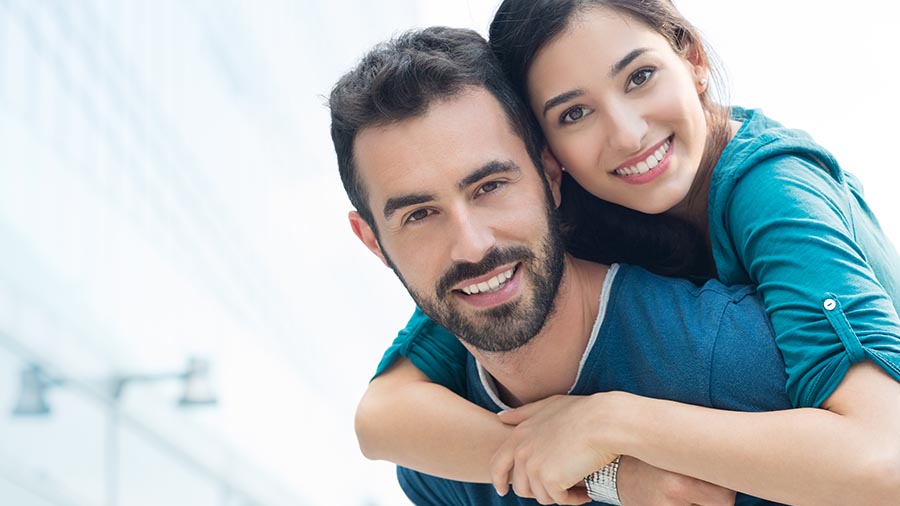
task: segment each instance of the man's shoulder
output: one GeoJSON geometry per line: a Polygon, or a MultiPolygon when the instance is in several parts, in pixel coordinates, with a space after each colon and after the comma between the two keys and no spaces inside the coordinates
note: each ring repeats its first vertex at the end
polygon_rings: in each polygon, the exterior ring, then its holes
{"type": "Polygon", "coordinates": [[[681,336],[697,345],[711,346],[724,333],[744,334],[752,329],[757,339],[772,340],[772,335],[764,304],[753,286],[727,286],[716,280],[709,280],[699,284],[688,280],[669,278],[653,274],[639,267],[621,266],[611,287],[603,325],[611,332],[620,332],[627,336],[634,334],[635,339],[646,340],[642,335],[655,335],[661,343],[671,342],[672,336],[681,336]]]}
{"type": "Polygon", "coordinates": [[[756,287],[744,285],[727,286],[715,279],[696,281],[678,278],[665,277],[652,273],[641,267],[619,263],[615,279],[611,287],[617,294],[638,300],[662,302],[677,299],[693,300],[706,299],[716,300],[726,303],[741,303],[749,298],[756,302],[756,287]]]}
{"type": "Polygon", "coordinates": [[[697,284],[688,281],[657,276],[637,267],[621,266],[616,274],[603,324],[596,338],[600,345],[594,350],[582,376],[581,390],[588,392],[597,386],[682,402],[726,409],[758,410],[790,408],[784,393],[784,365],[762,302],[751,286],[728,287],[715,280],[697,284]]]}

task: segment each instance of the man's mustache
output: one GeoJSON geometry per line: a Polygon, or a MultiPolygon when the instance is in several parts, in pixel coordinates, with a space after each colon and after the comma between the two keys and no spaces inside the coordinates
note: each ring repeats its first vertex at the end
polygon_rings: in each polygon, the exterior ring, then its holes
{"type": "Polygon", "coordinates": [[[486,253],[482,261],[475,263],[458,263],[454,265],[441,277],[436,286],[436,292],[440,298],[452,289],[454,285],[466,280],[484,275],[502,265],[517,262],[525,261],[533,259],[535,255],[531,250],[524,246],[515,246],[503,249],[493,248],[486,253]]]}

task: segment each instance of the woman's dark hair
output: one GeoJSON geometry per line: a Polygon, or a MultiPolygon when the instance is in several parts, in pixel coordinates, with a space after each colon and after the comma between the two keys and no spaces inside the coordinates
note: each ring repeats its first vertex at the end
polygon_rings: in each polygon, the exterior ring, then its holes
{"type": "Polygon", "coordinates": [[[655,273],[665,276],[691,278],[699,281],[714,277],[712,258],[704,236],[697,227],[671,215],[650,215],[597,198],[577,183],[568,173],[564,173],[561,186],[562,204],[560,208],[563,231],[567,250],[574,256],[595,262],[608,264],[620,262],[641,266],[655,273]]]}
{"type": "MultiPolygon", "coordinates": [[[[706,240],[707,232],[669,215],[649,215],[601,200],[583,189],[567,174],[564,180],[562,212],[573,254],[604,263],[622,262],[640,265],[659,274],[686,277],[709,277],[714,275],[714,267],[706,240]]],[[[528,102],[527,73],[536,54],[547,44],[566,30],[577,17],[590,9],[603,8],[613,10],[645,24],[665,38],[676,53],[709,67],[713,88],[721,92],[725,89],[718,71],[697,30],[679,13],[670,0],[503,0],[491,24],[489,42],[512,86],[528,102]]],[[[700,95],[701,103],[707,114],[709,129],[706,145],[697,176],[687,198],[689,202],[705,197],[710,176],[729,138],[728,119],[730,111],[713,100],[708,91],[700,95]]]]}

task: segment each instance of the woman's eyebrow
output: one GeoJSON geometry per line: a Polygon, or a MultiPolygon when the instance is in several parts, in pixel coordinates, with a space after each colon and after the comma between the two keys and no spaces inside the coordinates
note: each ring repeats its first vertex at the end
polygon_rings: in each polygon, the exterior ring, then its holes
{"type": "Polygon", "coordinates": [[[575,89],[560,94],[546,101],[543,109],[542,116],[546,117],[547,111],[572,99],[584,95],[584,91],[581,89],[575,89]]]}
{"type": "MultiPolygon", "coordinates": [[[[546,117],[548,111],[553,108],[558,106],[574,98],[584,95],[583,89],[575,89],[560,94],[546,101],[543,108],[542,116],[546,117]]],[[[630,52],[619,61],[612,66],[608,75],[609,78],[614,78],[620,73],[637,58],[648,51],[648,48],[638,48],[630,52]]]]}
{"type": "Polygon", "coordinates": [[[608,75],[609,78],[614,78],[620,73],[631,63],[637,58],[649,50],[648,48],[639,48],[630,52],[623,58],[612,66],[608,75]]]}

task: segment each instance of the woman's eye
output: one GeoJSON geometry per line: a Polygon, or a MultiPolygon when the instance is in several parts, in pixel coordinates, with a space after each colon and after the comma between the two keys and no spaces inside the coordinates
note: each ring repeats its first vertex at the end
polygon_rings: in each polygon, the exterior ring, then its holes
{"type": "Polygon", "coordinates": [[[571,124],[577,122],[587,116],[590,112],[586,107],[582,106],[574,106],[564,112],[560,118],[560,123],[565,124],[571,124]]]}
{"type": "Polygon", "coordinates": [[[631,74],[629,79],[627,87],[628,90],[639,87],[645,84],[654,74],[655,70],[651,68],[642,68],[631,74]]]}
{"type": "Polygon", "coordinates": [[[429,209],[420,209],[415,211],[414,211],[408,215],[404,221],[407,223],[420,221],[430,216],[431,212],[429,209]]]}

